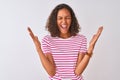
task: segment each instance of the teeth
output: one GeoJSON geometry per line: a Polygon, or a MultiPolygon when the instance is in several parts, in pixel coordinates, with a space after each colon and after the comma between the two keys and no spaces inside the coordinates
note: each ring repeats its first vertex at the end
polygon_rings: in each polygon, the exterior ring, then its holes
{"type": "Polygon", "coordinates": [[[62,25],[63,29],[64,28],[68,27],[66,25],[62,25]]]}

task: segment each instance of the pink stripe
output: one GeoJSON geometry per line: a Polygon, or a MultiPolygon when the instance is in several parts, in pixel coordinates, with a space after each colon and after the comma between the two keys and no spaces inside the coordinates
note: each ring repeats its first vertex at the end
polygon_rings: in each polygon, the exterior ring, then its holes
{"type": "Polygon", "coordinates": [[[87,47],[87,41],[85,37],[86,36],[80,35],[74,36],[68,39],[63,39],[56,37],[52,37],[48,35],[44,37],[42,41],[42,49],[44,53],[52,53],[57,69],[56,67],[57,72],[56,70],[56,75],[52,78],[50,79],[57,80],[61,80],[61,78],[70,78],[74,80],[82,80],[82,77],[80,76],[75,76],[74,71],[75,68],[78,55],[79,52],[83,52],[82,53],[86,52],[87,48],[86,45],[87,47]]]}

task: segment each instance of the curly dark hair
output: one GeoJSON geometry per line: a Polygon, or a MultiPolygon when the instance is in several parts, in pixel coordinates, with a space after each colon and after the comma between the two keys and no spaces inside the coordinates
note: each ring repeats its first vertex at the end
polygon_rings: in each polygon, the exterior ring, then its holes
{"type": "Polygon", "coordinates": [[[50,33],[52,37],[60,37],[60,32],[58,28],[57,21],[57,17],[58,11],[64,8],[68,10],[70,12],[72,21],[71,22],[70,29],[69,27],[70,36],[75,36],[78,32],[79,34],[80,27],[74,12],[73,10],[69,5],[65,4],[60,4],[56,6],[51,13],[48,19],[46,26],[46,28],[50,33]]]}

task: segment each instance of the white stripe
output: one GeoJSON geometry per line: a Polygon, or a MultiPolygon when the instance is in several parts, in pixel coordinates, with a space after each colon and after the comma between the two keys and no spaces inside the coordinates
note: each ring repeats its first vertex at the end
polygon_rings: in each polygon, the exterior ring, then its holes
{"type": "Polygon", "coordinates": [[[77,36],[69,38],[70,39],[63,39],[55,37],[47,36],[44,37],[42,41],[42,48],[44,53],[49,52],[53,53],[52,54],[57,68],[56,69],[57,75],[56,75],[52,78],[50,79],[55,80],[61,80],[60,78],[64,78],[62,80],[82,80],[81,76],[75,76],[74,71],[75,68],[78,55],[79,52],[86,52],[87,48],[87,46],[86,48],[87,44],[85,36],[81,35],[77,35],[77,36]]]}

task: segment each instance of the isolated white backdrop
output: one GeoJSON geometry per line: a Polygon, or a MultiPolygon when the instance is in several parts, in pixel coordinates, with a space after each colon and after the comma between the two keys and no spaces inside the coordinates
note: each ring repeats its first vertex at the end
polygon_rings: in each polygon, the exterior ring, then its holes
{"type": "Polygon", "coordinates": [[[120,47],[119,48],[120,42],[119,28],[120,26],[120,1],[118,0],[81,0],[77,1],[73,0],[42,0],[0,0],[0,80],[48,80],[48,76],[44,69],[43,68],[39,59],[39,57],[36,51],[33,43],[27,31],[27,26],[30,25],[34,33],[38,36],[40,40],[48,33],[45,29],[45,27],[46,21],[51,11],[57,4],[62,3],[66,3],[70,5],[73,9],[75,12],[82,29],[80,33],[85,35],[87,38],[89,43],[91,36],[97,31],[97,30],[100,25],[104,25],[104,29],[103,32],[98,41],[95,48],[93,57],[92,57],[90,62],[83,74],[85,79],[86,80],[120,80],[119,73],[120,75],[120,62],[119,64],[120,58],[119,59],[120,55],[119,53],[120,47]]]}

